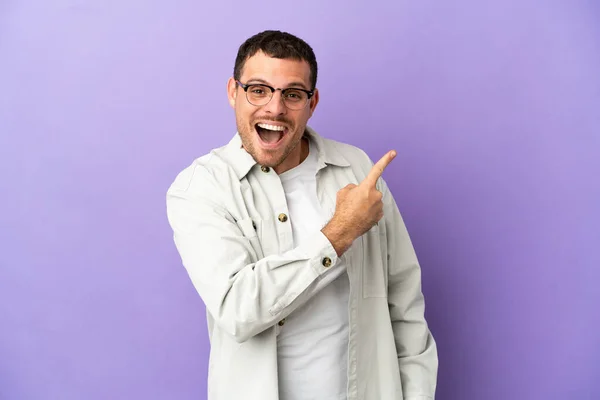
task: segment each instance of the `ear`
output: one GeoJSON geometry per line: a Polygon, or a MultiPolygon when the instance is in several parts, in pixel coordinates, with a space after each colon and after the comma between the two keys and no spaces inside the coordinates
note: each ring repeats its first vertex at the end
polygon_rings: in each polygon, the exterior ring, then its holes
{"type": "Polygon", "coordinates": [[[312,117],[313,114],[319,101],[319,93],[318,89],[315,88],[314,93],[310,100],[310,116],[312,117]]]}
{"type": "Polygon", "coordinates": [[[235,104],[237,96],[238,91],[237,90],[237,84],[234,78],[230,77],[228,80],[227,85],[227,91],[228,99],[229,103],[232,108],[235,108],[235,104]]]}

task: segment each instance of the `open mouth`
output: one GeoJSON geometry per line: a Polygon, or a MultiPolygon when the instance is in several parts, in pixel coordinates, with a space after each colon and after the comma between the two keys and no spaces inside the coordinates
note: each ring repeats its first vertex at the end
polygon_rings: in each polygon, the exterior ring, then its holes
{"type": "Polygon", "coordinates": [[[268,124],[266,123],[259,123],[254,126],[262,143],[266,147],[277,147],[280,143],[288,131],[289,130],[285,126],[268,124]]]}

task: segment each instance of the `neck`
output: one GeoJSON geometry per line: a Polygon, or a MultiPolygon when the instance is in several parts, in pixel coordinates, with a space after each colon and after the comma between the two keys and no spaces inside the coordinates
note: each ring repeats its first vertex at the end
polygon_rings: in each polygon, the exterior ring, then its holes
{"type": "Polygon", "coordinates": [[[299,165],[308,157],[309,151],[309,143],[308,138],[303,136],[300,142],[296,148],[290,153],[286,159],[286,161],[292,161],[289,163],[285,162],[273,168],[278,175],[294,168],[299,165]]]}

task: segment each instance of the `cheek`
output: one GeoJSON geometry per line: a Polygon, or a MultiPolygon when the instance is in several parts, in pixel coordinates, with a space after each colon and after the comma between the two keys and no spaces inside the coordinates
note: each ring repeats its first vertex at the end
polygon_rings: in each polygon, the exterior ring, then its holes
{"type": "Polygon", "coordinates": [[[238,121],[243,123],[246,124],[250,124],[251,118],[252,120],[253,110],[249,109],[246,105],[237,103],[235,108],[238,121]]]}
{"type": "Polygon", "coordinates": [[[301,127],[305,126],[311,114],[310,109],[306,108],[308,109],[302,111],[297,115],[296,115],[294,119],[296,127],[301,127]]]}

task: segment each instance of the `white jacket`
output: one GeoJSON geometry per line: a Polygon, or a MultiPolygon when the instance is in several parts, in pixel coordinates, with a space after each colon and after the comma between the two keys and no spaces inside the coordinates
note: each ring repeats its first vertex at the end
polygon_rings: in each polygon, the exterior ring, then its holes
{"type": "MultiPolygon", "coordinates": [[[[420,268],[408,234],[393,197],[383,179],[378,180],[378,189],[383,192],[384,218],[368,232],[354,241],[350,249],[342,255],[346,263],[339,263],[334,248],[321,231],[315,231],[312,242],[294,248],[290,221],[281,214],[288,214],[285,195],[277,174],[271,169],[261,167],[241,146],[240,137],[236,134],[230,143],[196,160],[178,175],[167,194],[167,214],[174,233],[174,241],[190,278],[206,306],[211,345],[208,385],[208,400],[278,400],[277,334],[286,317],[332,280],[331,276],[347,273],[350,281],[348,367],[348,400],[434,400],[438,363],[436,345],[425,320],[420,268]]],[[[337,191],[350,183],[359,184],[374,165],[367,155],[356,147],[323,138],[308,127],[306,134],[318,153],[317,194],[323,209],[330,218],[334,212],[337,191]]]]}

